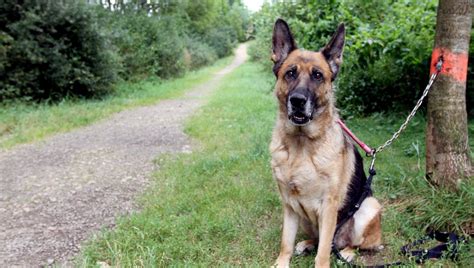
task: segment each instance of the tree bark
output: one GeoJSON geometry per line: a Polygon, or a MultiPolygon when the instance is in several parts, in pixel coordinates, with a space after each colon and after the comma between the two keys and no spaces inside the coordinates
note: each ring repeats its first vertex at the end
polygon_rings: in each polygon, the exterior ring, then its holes
{"type": "Polygon", "coordinates": [[[472,18],[472,8],[470,0],[439,0],[436,29],[435,46],[432,58],[432,72],[436,71],[433,67],[441,56],[443,60],[443,67],[430,93],[428,100],[428,123],[426,135],[426,176],[432,184],[454,190],[458,188],[461,181],[472,175],[472,163],[470,157],[470,151],[468,139],[466,101],[466,88],[467,64],[472,18]]]}

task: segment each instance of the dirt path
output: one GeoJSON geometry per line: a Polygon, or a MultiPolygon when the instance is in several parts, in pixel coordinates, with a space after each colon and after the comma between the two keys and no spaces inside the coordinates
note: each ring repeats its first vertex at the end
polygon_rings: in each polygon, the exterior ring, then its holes
{"type": "Polygon", "coordinates": [[[234,62],[219,72],[208,82],[194,88],[181,98],[162,101],[155,105],[121,112],[102,122],[68,133],[55,136],[38,143],[18,146],[6,151],[0,151],[0,267],[35,267],[51,264],[64,264],[79,251],[81,242],[103,226],[113,226],[115,218],[137,209],[133,199],[148,186],[149,177],[157,167],[152,161],[161,153],[170,153],[187,152],[191,150],[190,141],[183,132],[183,121],[200,107],[225,74],[229,73],[246,60],[246,46],[242,45],[238,48],[234,62]]]}

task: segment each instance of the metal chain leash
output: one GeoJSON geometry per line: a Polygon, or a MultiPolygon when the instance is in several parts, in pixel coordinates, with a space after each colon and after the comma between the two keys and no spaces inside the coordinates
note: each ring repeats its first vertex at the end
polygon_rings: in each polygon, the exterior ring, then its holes
{"type": "MultiPolygon", "coordinates": [[[[466,242],[453,233],[447,233],[435,231],[429,233],[427,238],[423,238],[412,243],[406,245],[401,248],[402,253],[407,256],[415,257],[415,263],[422,264],[426,259],[440,258],[447,253],[450,258],[454,259],[458,253],[458,245],[466,242]],[[430,249],[416,250],[411,249],[429,240],[430,238],[442,243],[430,249]]],[[[383,144],[370,152],[370,148],[354,136],[343,123],[341,125],[348,135],[353,138],[372,159],[366,183],[362,196],[351,211],[349,216],[345,218],[342,222],[337,225],[335,233],[337,234],[341,227],[351,217],[356,213],[364,199],[369,195],[373,195],[371,185],[373,178],[376,174],[374,167],[377,152],[380,152],[393,143],[405,129],[416,113],[425,98],[428,94],[434,82],[442,69],[443,59],[441,56],[436,64],[436,70],[431,76],[429,81],[420,98],[413,109],[399,129],[394,133],[392,137],[383,144]]],[[[332,252],[336,255],[337,259],[350,267],[365,267],[363,266],[355,265],[343,257],[335,245],[334,239],[333,242],[332,252]]],[[[394,266],[405,266],[404,262],[398,261],[391,263],[376,265],[370,267],[382,268],[394,266]]]]}
{"type": "Polygon", "coordinates": [[[424,90],[422,95],[411,112],[407,117],[403,124],[400,126],[399,130],[395,132],[391,138],[389,139],[382,145],[373,150],[371,154],[367,155],[372,157],[371,169],[373,169],[376,156],[376,154],[382,151],[393,143],[405,129],[414,116],[421,105],[423,101],[429,92],[433,84],[436,79],[442,68],[443,63],[443,59],[440,57],[436,65],[436,72],[431,75],[430,79],[428,84],[424,90]]]}

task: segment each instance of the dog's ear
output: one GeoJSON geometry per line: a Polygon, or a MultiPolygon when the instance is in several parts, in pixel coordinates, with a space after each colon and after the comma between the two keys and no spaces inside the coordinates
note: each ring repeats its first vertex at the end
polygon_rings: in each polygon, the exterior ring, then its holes
{"type": "Polygon", "coordinates": [[[285,21],[281,19],[277,19],[274,26],[273,31],[273,39],[272,37],[273,45],[273,51],[272,60],[274,63],[273,71],[276,76],[280,68],[283,62],[291,52],[297,48],[296,44],[293,37],[288,25],[285,21]]]}
{"type": "Polygon", "coordinates": [[[335,79],[340,68],[341,62],[342,64],[343,51],[345,40],[345,27],[343,23],[341,23],[338,28],[336,32],[331,39],[327,45],[320,50],[328,62],[332,73],[332,80],[335,79]]]}

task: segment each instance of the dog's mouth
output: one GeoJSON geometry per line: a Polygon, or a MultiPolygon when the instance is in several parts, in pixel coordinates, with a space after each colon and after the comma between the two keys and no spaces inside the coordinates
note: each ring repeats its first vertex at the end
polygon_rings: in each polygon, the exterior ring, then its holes
{"type": "Polygon", "coordinates": [[[313,112],[316,105],[316,99],[313,93],[309,89],[305,88],[297,88],[289,94],[286,105],[287,105],[288,118],[291,123],[296,126],[303,126],[308,124],[313,118],[313,112]]]}
{"type": "Polygon", "coordinates": [[[302,126],[306,125],[313,119],[312,115],[308,115],[302,112],[294,112],[288,116],[288,118],[292,124],[296,125],[297,126],[302,126]]]}

